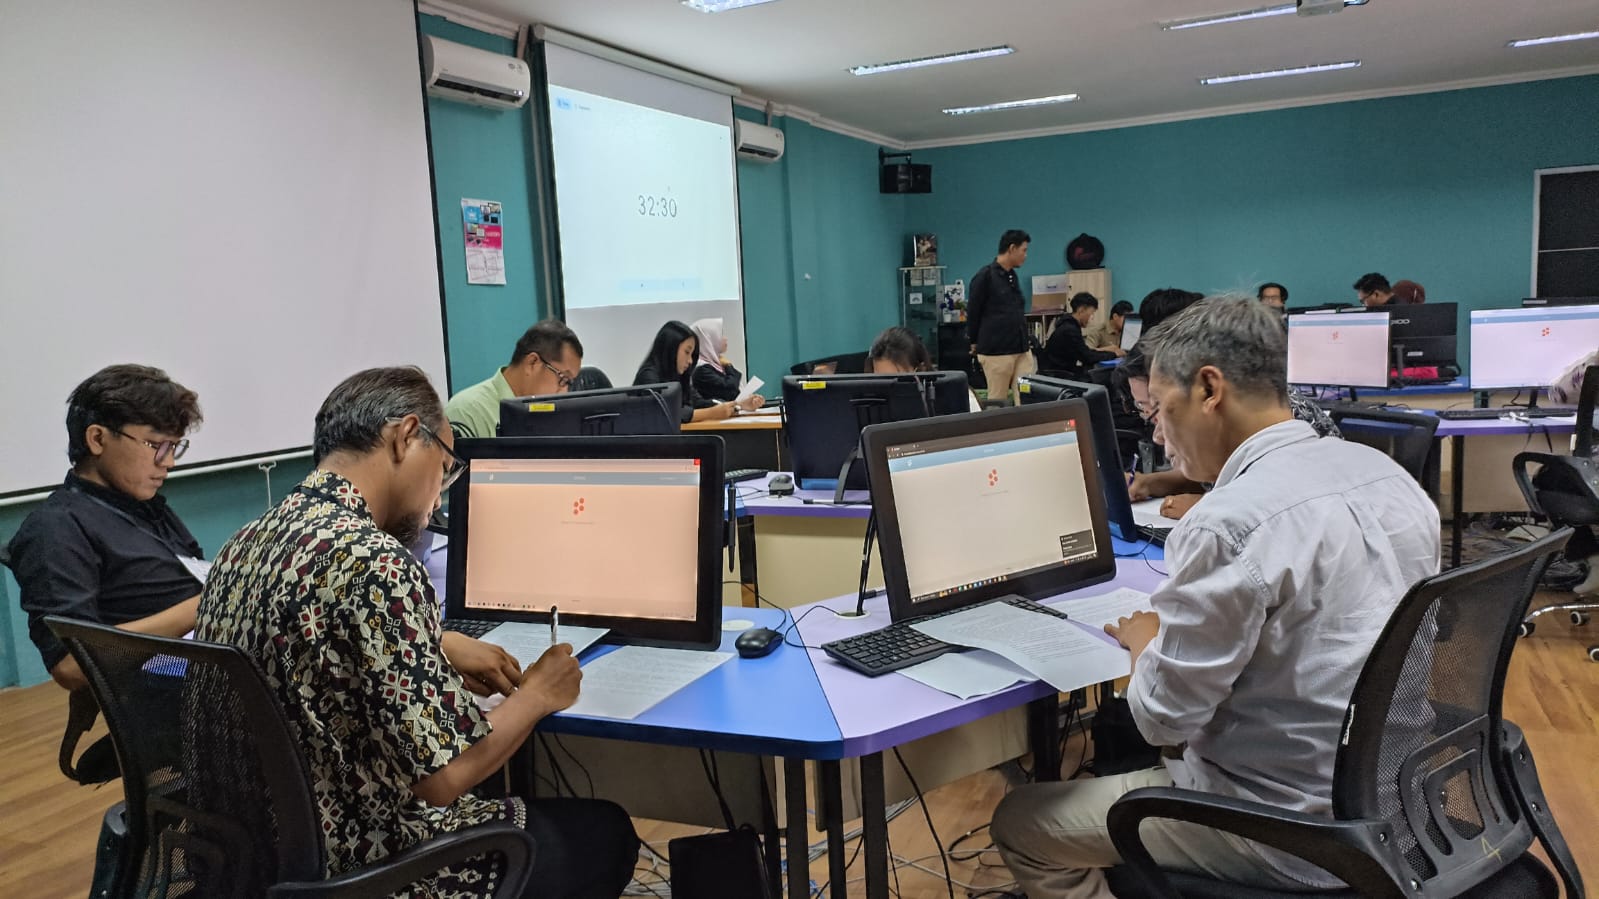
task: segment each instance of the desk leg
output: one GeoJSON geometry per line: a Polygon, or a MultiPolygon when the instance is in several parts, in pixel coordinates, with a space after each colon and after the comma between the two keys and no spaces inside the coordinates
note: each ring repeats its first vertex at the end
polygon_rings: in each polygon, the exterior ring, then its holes
{"type": "Polygon", "coordinates": [[[882,754],[878,752],[861,757],[859,761],[862,805],[866,894],[868,899],[888,899],[889,860],[886,812],[886,795],[882,754]]]}
{"type": "Polygon", "coordinates": [[[1052,693],[1048,696],[1028,703],[1028,730],[1034,765],[1034,778],[1036,782],[1058,781],[1061,777],[1061,760],[1059,756],[1060,731],[1058,694],[1052,693]]]}
{"type": "Polygon", "coordinates": [[[1451,527],[1451,568],[1460,567],[1462,559],[1462,553],[1464,506],[1464,437],[1457,435],[1450,438],[1452,443],[1451,454],[1453,469],[1451,475],[1453,511],[1451,527]]]}
{"type": "Polygon", "coordinates": [[[785,802],[788,897],[809,897],[809,876],[806,775],[804,760],[786,757],[783,761],[785,802]]]}
{"type": "Polygon", "coordinates": [[[753,516],[746,515],[737,519],[736,523],[738,544],[737,555],[740,582],[743,595],[743,602],[746,607],[757,607],[759,595],[755,535],[755,522],[753,516]]]}
{"type": "Polygon", "coordinates": [[[819,810],[827,837],[829,865],[829,897],[847,898],[847,859],[845,853],[844,824],[842,816],[842,788],[840,764],[836,759],[816,762],[820,781],[818,800],[819,810]]]}

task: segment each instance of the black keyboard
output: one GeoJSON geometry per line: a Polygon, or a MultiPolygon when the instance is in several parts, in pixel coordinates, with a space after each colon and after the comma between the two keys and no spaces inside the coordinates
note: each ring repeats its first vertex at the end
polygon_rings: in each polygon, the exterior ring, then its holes
{"type": "Polygon", "coordinates": [[[1162,527],[1143,525],[1137,525],[1137,532],[1153,545],[1159,547],[1163,547],[1173,527],[1162,527]]]}
{"type": "MultiPolygon", "coordinates": [[[[914,665],[963,648],[934,639],[914,629],[911,625],[960,612],[973,606],[967,606],[947,612],[894,623],[880,629],[823,644],[821,648],[836,660],[867,676],[876,676],[914,665]]],[[[1066,619],[1066,613],[1017,596],[988,601],[1000,602],[1031,611],[1066,619]]]]}
{"type": "Polygon", "coordinates": [[[1572,409],[1556,409],[1513,407],[1497,408],[1445,409],[1437,412],[1438,418],[1446,420],[1495,420],[1512,413],[1524,418],[1535,419],[1569,416],[1575,413],[1572,409]]]}
{"type": "Polygon", "coordinates": [[[443,630],[461,633],[474,638],[480,639],[504,622],[470,619],[453,619],[442,621],[443,630]]]}
{"type": "Polygon", "coordinates": [[[736,483],[765,477],[771,472],[767,470],[750,468],[748,469],[737,469],[726,471],[724,475],[724,484],[736,483]]]}

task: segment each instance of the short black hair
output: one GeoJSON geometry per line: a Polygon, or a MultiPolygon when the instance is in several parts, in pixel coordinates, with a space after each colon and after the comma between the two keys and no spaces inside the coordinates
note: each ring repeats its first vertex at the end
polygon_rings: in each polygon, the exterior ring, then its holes
{"type": "Polygon", "coordinates": [[[1111,316],[1120,315],[1124,316],[1132,313],[1134,308],[1131,302],[1125,300],[1121,301],[1116,301],[1113,305],[1109,313],[1111,316]]]}
{"type": "Polygon", "coordinates": [[[1148,379],[1150,372],[1149,357],[1147,353],[1148,344],[1142,339],[1127,351],[1120,365],[1116,366],[1115,373],[1117,379],[1123,382],[1134,379],[1148,379]]]}
{"type": "Polygon", "coordinates": [[[913,371],[927,371],[932,369],[931,355],[923,342],[915,333],[904,327],[896,326],[884,330],[874,341],[868,353],[868,364],[880,360],[886,360],[901,368],[913,371]]]}
{"type": "Polygon", "coordinates": [[[1144,299],[1140,307],[1140,315],[1144,332],[1148,333],[1167,319],[1204,298],[1204,294],[1175,288],[1164,288],[1150,292],[1144,299]]]}
{"type": "Polygon", "coordinates": [[[1361,293],[1373,293],[1380,292],[1391,293],[1392,289],[1390,283],[1386,277],[1379,273],[1372,272],[1361,276],[1353,285],[1353,289],[1361,293]]]}
{"type": "Polygon", "coordinates": [[[84,431],[91,425],[97,424],[117,431],[128,425],[140,425],[153,428],[161,433],[181,437],[200,424],[202,417],[196,393],[173,380],[160,368],[133,364],[118,364],[105,367],[76,386],[67,399],[68,460],[76,466],[90,455],[84,431]]]}
{"type": "Polygon", "coordinates": [[[1286,304],[1289,297],[1288,289],[1282,284],[1275,282],[1267,282],[1260,285],[1256,294],[1256,299],[1262,299],[1265,290],[1269,288],[1275,288],[1280,292],[1282,301],[1286,304]]]}
{"type": "Polygon", "coordinates": [[[530,354],[537,353],[544,361],[552,361],[561,357],[563,344],[579,357],[583,356],[583,347],[575,333],[559,319],[550,318],[539,322],[528,329],[517,342],[510,362],[511,366],[518,364],[530,354]]]}
{"type": "Polygon", "coordinates": [[[1099,301],[1093,294],[1086,292],[1080,292],[1071,297],[1070,303],[1070,309],[1074,313],[1085,307],[1097,309],[1099,306],[1099,301]]]}
{"type": "Polygon", "coordinates": [[[1031,236],[1026,232],[1019,229],[1011,229],[1004,232],[999,242],[998,254],[1003,254],[1009,251],[1013,246],[1031,243],[1031,236]]]}
{"type": "Polygon", "coordinates": [[[415,366],[366,369],[350,376],[333,389],[316,413],[313,443],[313,465],[320,465],[323,460],[335,452],[365,453],[380,445],[383,430],[391,420],[413,414],[436,432],[448,427],[440,398],[425,373],[415,366]]]}

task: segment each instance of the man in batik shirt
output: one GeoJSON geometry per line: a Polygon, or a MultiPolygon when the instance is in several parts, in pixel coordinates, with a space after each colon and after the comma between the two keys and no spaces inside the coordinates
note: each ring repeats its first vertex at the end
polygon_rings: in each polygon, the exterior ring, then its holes
{"type": "MultiPolygon", "coordinates": [[[[494,821],[511,821],[531,831],[538,845],[529,895],[544,897],[615,897],[630,881],[639,844],[626,814],[614,804],[584,800],[486,799],[467,792],[500,769],[543,717],[569,706],[578,696],[581,672],[568,644],[553,647],[525,671],[501,649],[440,629],[437,601],[423,566],[405,549],[423,528],[442,491],[462,469],[439,398],[420,369],[392,368],[361,371],[335,388],[316,415],[313,471],[278,506],[237,533],[218,553],[198,609],[197,638],[239,646],[260,664],[306,754],[332,875],[360,867],[442,833],[494,821]],[[509,694],[493,711],[479,711],[471,689],[509,694]]],[[[498,876],[485,862],[439,873],[424,894],[446,897],[483,895],[498,876]]]]}

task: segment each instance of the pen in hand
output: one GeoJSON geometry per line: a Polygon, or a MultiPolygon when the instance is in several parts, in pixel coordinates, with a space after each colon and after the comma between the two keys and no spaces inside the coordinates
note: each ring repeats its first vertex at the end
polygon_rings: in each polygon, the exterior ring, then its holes
{"type": "Polygon", "coordinates": [[[558,645],[558,607],[552,606],[551,610],[550,633],[550,646],[558,645]]]}

